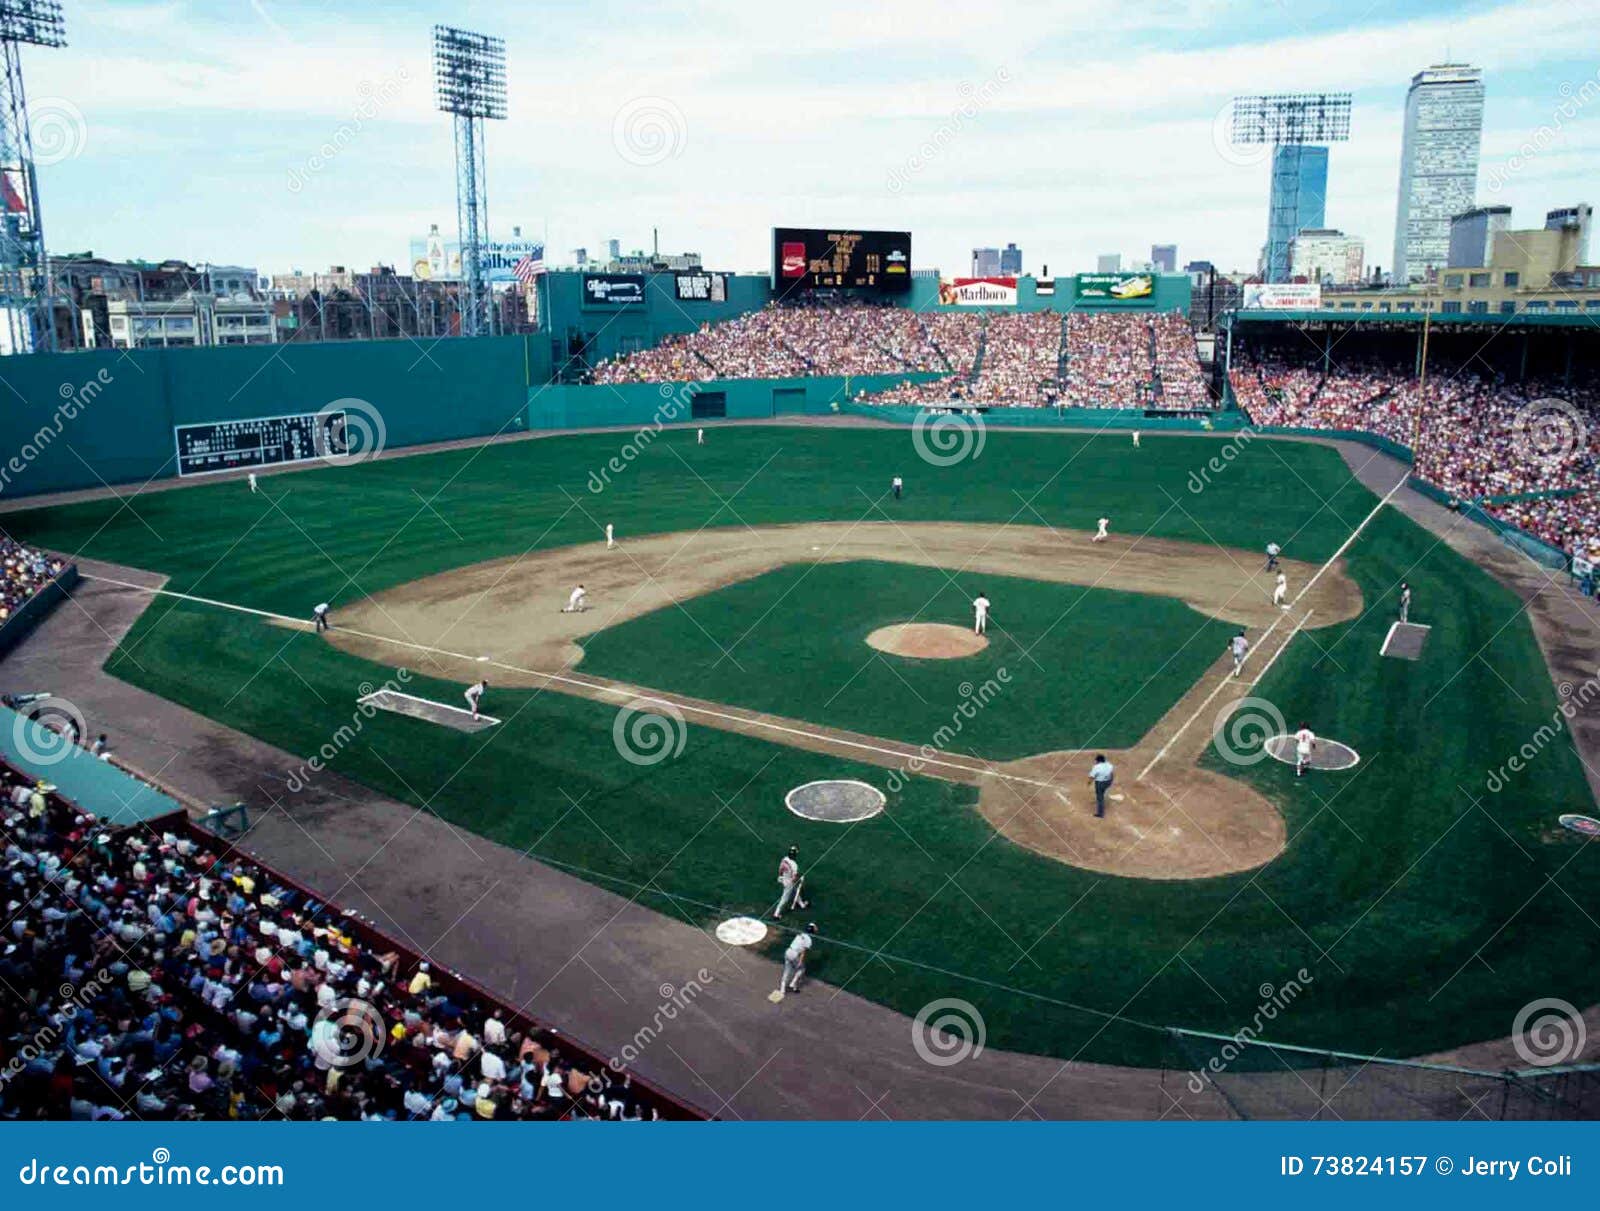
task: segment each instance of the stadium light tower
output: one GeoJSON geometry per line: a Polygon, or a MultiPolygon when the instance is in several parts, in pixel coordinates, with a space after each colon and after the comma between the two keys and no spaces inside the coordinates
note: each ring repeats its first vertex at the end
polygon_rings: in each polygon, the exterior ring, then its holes
{"type": "Polygon", "coordinates": [[[461,335],[488,334],[494,321],[483,254],[487,233],[486,153],[483,122],[487,119],[503,120],[506,116],[504,40],[498,38],[437,24],[434,28],[434,59],[437,109],[454,115],[454,143],[459,238],[462,266],[461,335]]]}
{"type": "Polygon", "coordinates": [[[1324,144],[1349,139],[1351,104],[1350,93],[1299,93],[1244,96],[1234,98],[1230,139],[1237,144],[1271,145],[1273,149],[1266,261],[1263,275],[1268,282],[1286,282],[1290,277],[1290,242],[1302,229],[1325,227],[1328,149],[1324,144]]]}
{"type": "Polygon", "coordinates": [[[67,45],[61,6],[53,0],[0,0],[0,45],[3,49],[4,77],[0,85],[0,305],[6,313],[8,352],[56,349],[52,296],[20,54],[22,44],[58,48],[67,45]]]}

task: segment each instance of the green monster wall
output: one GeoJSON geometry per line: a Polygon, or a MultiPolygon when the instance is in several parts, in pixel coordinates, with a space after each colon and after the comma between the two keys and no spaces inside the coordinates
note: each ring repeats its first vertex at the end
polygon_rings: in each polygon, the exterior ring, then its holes
{"type": "Polygon", "coordinates": [[[344,342],[218,348],[88,352],[6,358],[0,368],[6,403],[0,410],[0,498],[146,481],[175,475],[174,425],[317,412],[346,398],[367,401],[383,419],[387,448],[518,431],[526,425],[527,385],[550,380],[548,343],[536,337],[513,336],[470,340],[344,342]]]}

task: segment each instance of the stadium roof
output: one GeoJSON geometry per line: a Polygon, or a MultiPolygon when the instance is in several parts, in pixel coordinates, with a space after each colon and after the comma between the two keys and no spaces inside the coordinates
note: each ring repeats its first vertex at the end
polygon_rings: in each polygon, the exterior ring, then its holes
{"type": "Polygon", "coordinates": [[[1266,324],[1362,324],[1397,327],[1420,327],[1426,316],[1434,327],[1489,328],[1572,328],[1593,327],[1600,331],[1600,314],[1593,312],[1539,312],[1519,311],[1513,314],[1495,313],[1452,313],[1409,311],[1381,312],[1374,310],[1354,311],[1325,308],[1310,310],[1239,309],[1219,317],[1223,327],[1233,323],[1266,324]]]}

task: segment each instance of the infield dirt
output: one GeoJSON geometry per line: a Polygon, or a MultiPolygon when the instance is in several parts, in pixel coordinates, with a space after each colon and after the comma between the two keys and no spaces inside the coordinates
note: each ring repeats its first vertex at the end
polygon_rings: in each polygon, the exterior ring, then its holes
{"type": "Polygon", "coordinates": [[[1270,602],[1272,579],[1256,553],[1172,540],[1115,536],[1097,544],[1087,534],[1039,527],[879,522],[712,529],[550,549],[455,569],[393,588],[338,610],[328,640],[346,650],[392,665],[400,654],[433,675],[469,682],[487,674],[496,685],[548,689],[615,704],[646,695],[674,704],[691,722],[979,787],[979,810],[1004,837],[1059,860],[1106,873],[1161,879],[1200,878],[1253,868],[1273,858],[1287,842],[1283,818],[1271,803],[1245,783],[1196,767],[1211,738],[1214,710],[1198,714],[1232,669],[1222,656],[1134,748],[1107,753],[1119,771],[1106,818],[1096,818],[1086,770],[1093,753],[1052,752],[998,764],[685,697],[665,687],[636,686],[578,673],[585,635],[792,563],[878,560],[1175,597],[1200,613],[1271,635],[1250,657],[1261,668],[1292,635],[1297,622],[1320,628],[1360,615],[1361,591],[1335,561],[1305,594],[1316,567],[1283,559],[1294,601],[1292,620],[1270,602]],[[573,587],[583,584],[592,607],[576,614],[562,611],[573,587]],[[1137,776],[1159,752],[1163,760],[1144,778],[1137,776]]]}

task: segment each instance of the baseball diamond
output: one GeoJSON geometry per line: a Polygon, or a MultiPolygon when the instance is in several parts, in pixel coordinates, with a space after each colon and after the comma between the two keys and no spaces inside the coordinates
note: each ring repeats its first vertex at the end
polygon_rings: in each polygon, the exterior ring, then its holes
{"type": "MultiPolygon", "coordinates": [[[[1315,974],[1292,1016],[1295,1044],[1426,1055],[1496,1037],[1504,1005],[1555,972],[1584,987],[1595,969],[1587,940],[1547,929],[1555,905],[1539,901],[1490,939],[1495,906],[1553,876],[1582,904],[1556,815],[1590,796],[1576,752],[1551,744],[1536,778],[1439,838],[1431,823],[1476,774],[1479,751],[1518,744],[1555,708],[1556,695],[1531,629],[1508,591],[1364,486],[1333,448],[1260,438],[1178,513],[1166,504],[1215,439],[1165,435],[1138,448],[1098,435],[990,432],[983,460],[920,474],[893,516],[848,471],[893,461],[911,441],[904,428],[718,427],[699,448],[692,431],[666,430],[596,502],[582,484],[615,435],[554,437],[270,476],[256,498],[227,481],[141,496],[138,517],[98,499],[11,514],[9,528],[32,543],[78,552],[88,584],[139,595],[143,607],[105,662],[113,676],[290,752],[311,750],[350,719],[358,686],[408,670],[407,695],[447,705],[483,679],[486,732],[458,733],[421,710],[376,711],[341,742],[329,770],[447,822],[464,854],[490,841],[709,930],[731,916],[771,913],[773,855],[792,842],[819,931],[806,976],[909,1014],[947,987],[981,1007],[991,1047],[1122,1066],[1161,1065],[1167,1037],[1145,1024],[1220,1030],[1247,990],[1264,966],[1315,974]],[[1420,662],[1383,662],[1383,588],[1400,568],[1428,606],[1430,644],[1420,662]],[[938,659],[866,641],[884,628],[926,624],[971,634],[971,598],[992,601],[986,646],[938,659]],[[1357,767],[1334,774],[1320,755],[1300,780],[1262,747],[1307,721],[1363,754],[1357,767]],[[883,797],[880,814],[796,805],[809,785],[863,785],[883,797]],[[1288,612],[1275,609],[1258,551],[1266,533],[1296,536],[1279,563],[1297,593],[1288,612]],[[317,633],[300,606],[342,569],[358,574],[317,633]],[[1102,819],[1087,774],[1098,750],[1116,770],[1102,819]],[[955,864],[963,872],[932,914],[910,915],[955,864]],[[1492,858],[1506,830],[1524,839],[1527,868],[1492,858]],[[1477,952],[1493,966],[1470,980],[1449,978],[1477,952]],[[582,614],[555,609],[581,583],[590,603],[582,614]],[[1235,677],[1230,637],[1243,627],[1250,646],[1235,677]],[[600,514],[618,520],[615,547],[595,538],[600,514]],[[1090,541],[1099,515],[1120,518],[1104,543],[1090,541]],[[738,493],[734,507],[708,527],[702,514],[738,493]],[[426,484],[438,515],[415,506],[426,484]],[[1428,879],[1401,877],[1422,859],[1428,879]],[[1013,485],[1032,500],[1019,517],[1013,485]]],[[[258,843],[289,861],[297,847],[272,822],[277,813],[331,839],[356,825],[336,808],[301,809],[291,795],[255,824],[258,843]]],[[[780,927],[752,948],[776,965],[794,935],[780,927]]]]}
{"type": "Polygon", "coordinates": [[[457,1202],[486,1183],[611,1202],[672,1199],[709,1211],[767,1196],[839,1207],[975,1207],[1021,1188],[1140,1207],[1202,1202],[1591,1206],[1599,1177],[1600,995],[1600,267],[1591,246],[1600,88],[1592,4],[901,4],[719,5],[0,0],[0,1183],[118,1188],[119,1211],[276,1207],[284,1189],[376,1204],[457,1202]],[[497,1125],[417,1146],[440,1123],[497,1125]],[[553,1151],[524,1135],[582,1121],[553,1151]]]}

